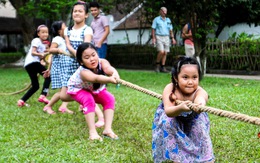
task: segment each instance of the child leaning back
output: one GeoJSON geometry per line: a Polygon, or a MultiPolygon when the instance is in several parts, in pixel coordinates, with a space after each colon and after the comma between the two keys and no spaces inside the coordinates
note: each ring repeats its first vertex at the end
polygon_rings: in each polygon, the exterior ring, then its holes
{"type": "Polygon", "coordinates": [[[34,39],[32,40],[30,49],[26,56],[24,66],[30,78],[31,82],[31,87],[26,93],[17,103],[18,107],[22,107],[25,106],[26,102],[39,88],[38,74],[42,75],[45,79],[43,85],[42,91],[40,96],[38,99],[38,101],[43,103],[48,104],[49,100],[46,97],[48,93],[50,84],[51,81],[49,76],[50,76],[49,72],[42,64],[41,66],[40,60],[45,57],[48,53],[49,52],[45,52],[46,48],[44,44],[43,45],[43,41],[47,40],[49,35],[48,27],[45,25],[41,25],[37,27],[37,28],[34,35],[34,39]]]}
{"type": "Polygon", "coordinates": [[[107,91],[106,86],[107,83],[111,83],[115,84],[117,83],[116,79],[119,79],[119,75],[116,69],[110,65],[110,63],[105,59],[100,59],[94,46],[90,43],[84,43],[78,46],[76,54],[77,61],[79,62],[80,66],[76,71],[70,78],[68,82],[68,88],[67,93],[71,95],[72,98],[83,106],[83,112],[85,116],[86,122],[89,129],[89,139],[92,140],[102,140],[102,139],[97,132],[95,126],[95,109],[96,103],[100,104],[103,106],[105,121],[105,126],[103,132],[103,136],[113,139],[118,139],[118,136],[113,132],[112,127],[112,123],[114,114],[115,104],[115,99],[113,95],[107,91]]]}

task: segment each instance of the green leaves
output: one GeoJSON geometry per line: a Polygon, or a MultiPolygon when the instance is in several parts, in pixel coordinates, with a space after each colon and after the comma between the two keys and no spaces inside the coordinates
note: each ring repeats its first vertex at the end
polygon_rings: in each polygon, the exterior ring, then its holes
{"type": "Polygon", "coordinates": [[[66,20],[72,6],[75,2],[73,1],[62,0],[58,1],[54,0],[42,0],[39,2],[35,1],[32,1],[26,2],[26,4],[18,9],[19,13],[19,14],[26,15],[33,17],[44,19],[53,20],[66,20]]]}

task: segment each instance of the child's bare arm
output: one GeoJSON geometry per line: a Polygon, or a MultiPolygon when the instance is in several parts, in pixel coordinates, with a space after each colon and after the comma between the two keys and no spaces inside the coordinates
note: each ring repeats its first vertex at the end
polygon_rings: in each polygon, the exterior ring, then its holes
{"type": "Polygon", "coordinates": [[[41,53],[37,52],[37,47],[32,47],[32,53],[30,53],[34,56],[37,56],[41,58],[41,59],[44,58],[45,55],[49,53],[48,52],[44,53],[41,53]]]}
{"type": "Polygon", "coordinates": [[[192,34],[189,32],[188,28],[188,24],[186,24],[183,28],[182,33],[182,37],[183,39],[187,39],[192,38],[192,34]]]}
{"type": "Polygon", "coordinates": [[[65,53],[62,49],[58,48],[58,44],[56,43],[52,43],[50,49],[49,48],[49,53],[54,54],[65,54],[65,53]]]}
{"type": "Polygon", "coordinates": [[[93,36],[89,34],[86,34],[84,37],[84,42],[91,42],[93,36]]]}
{"type": "MultiPolygon", "coordinates": [[[[174,117],[179,115],[183,112],[187,112],[191,110],[187,107],[187,103],[191,102],[190,101],[186,101],[179,105],[178,104],[177,106],[175,101],[170,101],[170,99],[169,98],[172,93],[173,87],[174,87],[172,83],[168,84],[164,89],[163,94],[163,102],[165,110],[166,115],[170,117],[174,117]]],[[[176,100],[176,97],[173,97],[174,100],[176,100]]],[[[174,94],[173,96],[175,96],[174,94]]]]}
{"type": "Polygon", "coordinates": [[[76,51],[72,46],[70,43],[68,36],[64,36],[65,38],[65,40],[67,48],[72,55],[76,57],[76,51]]]}
{"type": "Polygon", "coordinates": [[[208,100],[208,94],[207,93],[203,88],[199,87],[199,89],[197,93],[196,94],[194,101],[195,104],[199,104],[200,105],[205,106],[208,100]]]}
{"type": "Polygon", "coordinates": [[[112,66],[110,64],[106,59],[101,59],[102,68],[105,73],[106,74],[115,78],[116,79],[120,79],[120,77],[117,70],[112,66]]]}
{"type": "Polygon", "coordinates": [[[81,78],[84,82],[99,83],[103,84],[112,83],[116,84],[116,80],[115,78],[111,76],[101,75],[96,74],[91,71],[87,70],[83,70],[82,72],[81,70],[81,78]]]}

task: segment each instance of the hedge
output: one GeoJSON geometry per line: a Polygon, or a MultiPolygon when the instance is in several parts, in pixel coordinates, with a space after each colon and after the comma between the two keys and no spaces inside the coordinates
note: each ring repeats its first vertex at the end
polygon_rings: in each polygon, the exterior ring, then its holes
{"type": "Polygon", "coordinates": [[[12,63],[18,60],[22,57],[24,56],[24,54],[20,52],[13,52],[9,53],[0,53],[0,65],[10,63],[12,63]]]}

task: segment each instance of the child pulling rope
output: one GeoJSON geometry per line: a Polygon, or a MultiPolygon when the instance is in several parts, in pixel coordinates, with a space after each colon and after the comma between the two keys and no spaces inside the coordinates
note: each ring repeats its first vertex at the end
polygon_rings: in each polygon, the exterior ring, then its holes
{"type": "MultiPolygon", "coordinates": [[[[191,110],[203,112],[208,112],[215,115],[223,117],[228,117],[228,118],[241,121],[246,122],[260,126],[260,118],[256,117],[254,117],[239,113],[235,113],[228,111],[223,110],[211,107],[206,106],[202,106],[191,103],[189,103],[188,106],[191,110]]],[[[128,87],[144,93],[157,98],[158,99],[162,100],[162,95],[159,94],[147,89],[143,88],[139,86],[123,80],[122,79],[118,79],[117,81],[118,83],[128,87]]],[[[182,101],[178,100],[175,102],[178,104],[182,103],[182,101]]]]}

